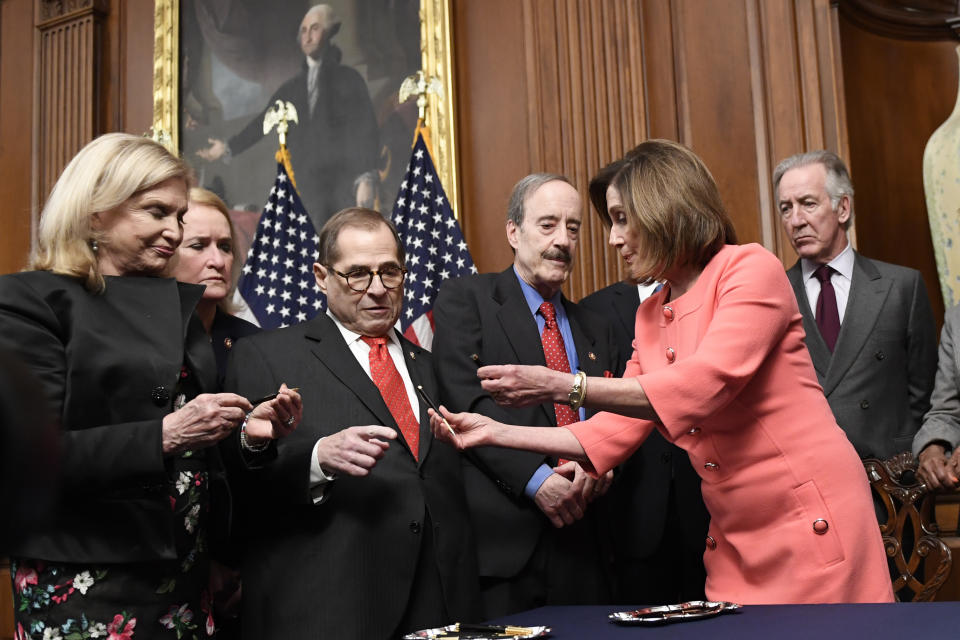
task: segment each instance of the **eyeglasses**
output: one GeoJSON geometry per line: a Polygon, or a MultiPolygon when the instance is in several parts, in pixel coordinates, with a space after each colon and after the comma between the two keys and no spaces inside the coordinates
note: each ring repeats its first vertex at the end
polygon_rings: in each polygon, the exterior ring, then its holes
{"type": "Polygon", "coordinates": [[[357,269],[347,273],[343,273],[337,270],[330,265],[327,265],[329,269],[339,276],[344,278],[349,288],[358,292],[364,292],[369,288],[372,283],[374,275],[379,276],[382,286],[386,289],[393,289],[399,286],[403,283],[407,269],[397,266],[391,266],[383,267],[377,270],[361,269],[357,269]]]}

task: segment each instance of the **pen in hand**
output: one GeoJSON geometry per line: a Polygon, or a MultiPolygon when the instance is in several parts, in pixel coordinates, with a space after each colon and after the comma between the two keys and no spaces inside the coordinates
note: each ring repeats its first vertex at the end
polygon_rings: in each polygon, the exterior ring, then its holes
{"type": "MultiPolygon", "coordinates": [[[[262,403],[267,402],[276,398],[279,394],[279,392],[277,392],[255,399],[249,400],[252,405],[256,406],[262,403]]],[[[300,387],[295,387],[287,390],[294,391],[298,391],[300,387]]]]}
{"type": "Polygon", "coordinates": [[[443,416],[439,408],[428,395],[421,385],[417,385],[415,389],[427,406],[433,409],[453,436],[457,435],[455,431],[449,423],[443,416]]]}

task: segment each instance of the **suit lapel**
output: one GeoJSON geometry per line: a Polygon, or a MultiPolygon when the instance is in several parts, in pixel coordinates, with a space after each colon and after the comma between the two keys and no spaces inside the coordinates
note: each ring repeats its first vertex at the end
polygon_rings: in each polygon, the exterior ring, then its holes
{"type": "Polygon", "coordinates": [[[800,260],[787,272],[788,279],[793,288],[802,317],[802,322],[805,333],[806,343],[818,377],[819,382],[823,386],[833,355],[829,350],[816,324],[814,311],[810,307],[802,277],[800,260]]]}
{"type": "MultiPolygon", "coordinates": [[[[498,275],[494,289],[493,300],[500,306],[497,316],[504,333],[513,349],[517,363],[546,366],[546,362],[536,321],[531,314],[513,267],[512,266],[498,275]]],[[[540,405],[551,424],[556,424],[555,412],[552,406],[540,405]]]]}
{"type": "Polygon", "coordinates": [[[840,332],[824,385],[824,393],[828,396],[841,380],[854,361],[868,339],[881,312],[892,282],[888,279],[884,279],[874,265],[855,252],[854,272],[840,332]]]}
{"type": "MultiPolygon", "coordinates": [[[[408,372],[414,387],[421,384],[428,396],[436,402],[439,394],[427,351],[400,336],[400,342],[408,372]]],[[[418,459],[418,465],[424,464],[432,445],[433,440],[427,413],[427,405],[420,399],[418,417],[420,425],[420,433],[418,459]]]]}

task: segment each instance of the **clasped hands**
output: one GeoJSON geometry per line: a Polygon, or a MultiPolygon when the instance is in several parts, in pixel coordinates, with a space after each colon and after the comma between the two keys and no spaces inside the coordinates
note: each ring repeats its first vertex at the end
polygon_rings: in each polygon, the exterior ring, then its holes
{"type": "Polygon", "coordinates": [[[577,462],[567,461],[553,469],[554,473],[546,478],[534,497],[534,501],[554,527],[560,528],[574,523],[583,517],[588,504],[606,493],[613,480],[613,470],[597,478],[590,476],[577,462]]]}
{"type": "Polygon", "coordinates": [[[942,445],[934,443],[925,447],[918,457],[919,465],[917,473],[920,478],[928,487],[932,491],[956,489],[960,484],[960,447],[954,449],[951,456],[946,456],[946,450],[942,445]]]}
{"type": "Polygon", "coordinates": [[[163,420],[162,435],[163,453],[168,455],[207,447],[216,443],[228,435],[242,423],[247,414],[246,437],[252,445],[271,439],[284,437],[296,429],[302,417],[302,400],[299,393],[282,384],[275,398],[259,404],[255,407],[245,397],[231,393],[202,394],[185,404],[181,409],[165,416],[163,420]]]}

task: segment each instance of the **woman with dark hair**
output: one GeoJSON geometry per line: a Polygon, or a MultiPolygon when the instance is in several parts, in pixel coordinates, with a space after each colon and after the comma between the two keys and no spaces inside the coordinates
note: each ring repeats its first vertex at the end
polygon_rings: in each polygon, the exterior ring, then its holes
{"type": "Polygon", "coordinates": [[[39,382],[58,425],[62,500],[55,518],[32,535],[10,545],[17,638],[170,638],[214,636],[216,628],[206,590],[209,534],[227,494],[218,444],[237,429],[240,437],[224,444],[223,453],[254,461],[253,451],[296,428],[302,412],[300,396],[282,386],[276,399],[255,406],[236,394],[214,393],[216,371],[207,336],[194,311],[203,289],[162,277],[182,238],[182,217],[187,208],[188,167],[159,144],[142,137],[116,133],[101,136],[84,147],[64,169],[44,207],[31,271],[0,276],[0,347],[14,351],[39,382]]]}
{"type": "Polygon", "coordinates": [[[226,205],[221,198],[209,190],[196,187],[190,189],[188,208],[183,218],[183,241],[170,262],[170,274],[180,282],[205,285],[203,296],[197,305],[196,311],[210,337],[216,359],[219,390],[225,376],[227,357],[236,340],[259,331],[259,327],[232,314],[233,308],[231,300],[234,289],[234,268],[236,264],[236,246],[235,229],[226,205]]]}
{"type": "Polygon", "coordinates": [[[654,428],[686,451],[702,479],[701,493],[712,518],[704,552],[708,598],[746,603],[892,602],[892,588],[863,466],[829,410],[807,352],[798,306],[779,260],[757,244],[739,246],[712,176],[697,156],[677,143],[652,139],[600,172],[590,185],[591,199],[610,230],[609,243],[619,251],[635,281],[664,280],[665,288],[643,303],[638,310],[633,355],[622,379],[589,378],[526,365],[484,366],[477,371],[484,387],[499,403],[514,406],[556,401],[606,410],[589,420],[559,428],[514,427],[474,414],[444,414],[458,435],[452,436],[435,413],[432,417],[434,434],[464,448],[487,444],[525,449],[578,461],[600,475],[632,455],[654,428]]]}

